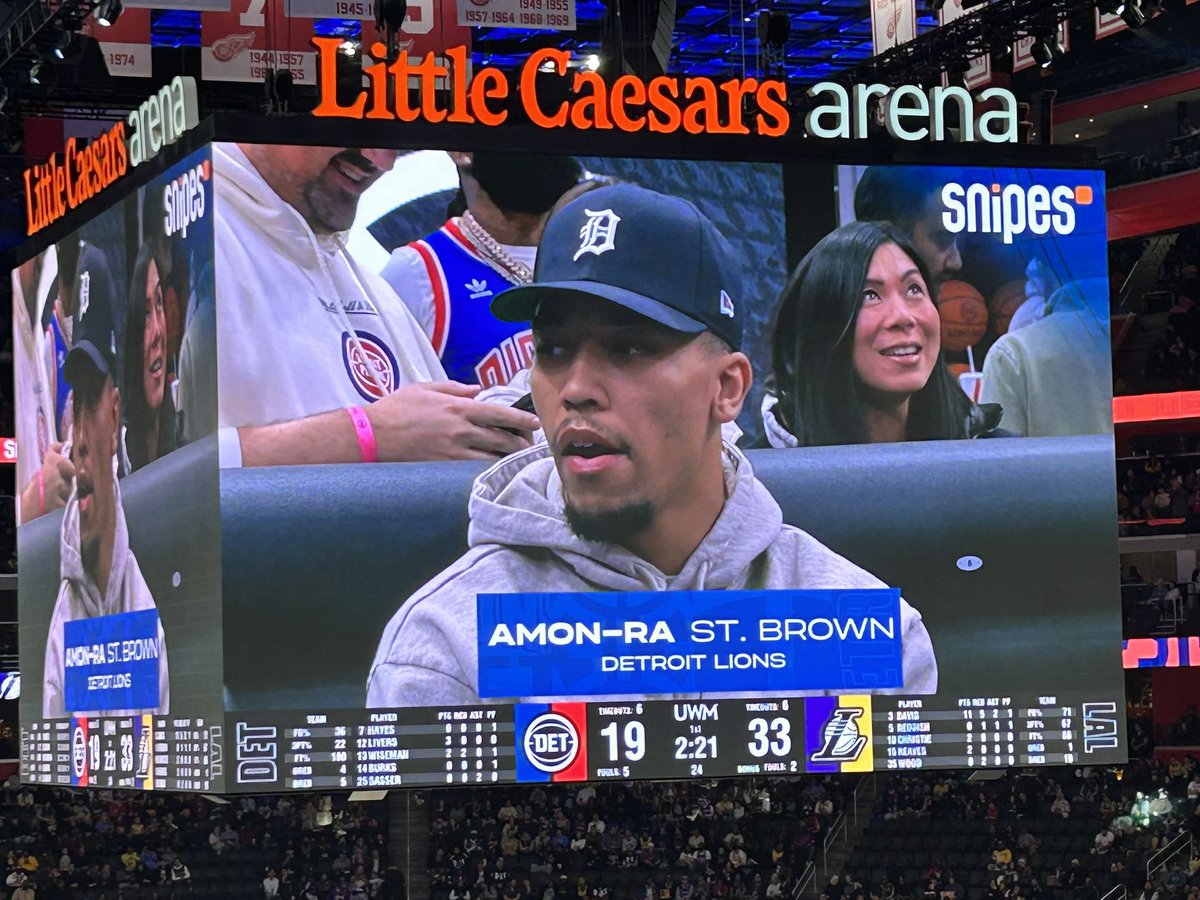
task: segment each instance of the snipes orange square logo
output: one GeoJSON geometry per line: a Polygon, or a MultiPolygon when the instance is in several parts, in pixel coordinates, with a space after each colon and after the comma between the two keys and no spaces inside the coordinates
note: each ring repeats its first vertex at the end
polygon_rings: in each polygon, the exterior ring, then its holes
{"type": "Polygon", "coordinates": [[[1093,190],[1091,186],[1085,185],[1081,185],[1074,188],[1074,200],[1077,205],[1090,205],[1093,201],[1093,190]]]}

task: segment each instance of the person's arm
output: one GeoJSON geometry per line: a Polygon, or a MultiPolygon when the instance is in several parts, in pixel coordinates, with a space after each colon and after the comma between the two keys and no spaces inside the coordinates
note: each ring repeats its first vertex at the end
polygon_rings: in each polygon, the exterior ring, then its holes
{"type": "MultiPolygon", "coordinates": [[[[539,427],[536,416],[519,410],[475,401],[479,388],[448,381],[407,385],[363,409],[373,430],[379,461],[421,461],[459,459],[493,460],[531,446],[530,433],[539,427]]],[[[256,466],[359,462],[362,456],[355,429],[345,408],[304,418],[265,426],[237,428],[243,466],[256,466]]]]}
{"type": "Polygon", "coordinates": [[[1001,427],[1029,437],[1029,414],[1028,385],[1016,345],[1012,342],[1001,339],[989,351],[984,363],[979,403],[998,403],[1002,408],[1001,427]]]}

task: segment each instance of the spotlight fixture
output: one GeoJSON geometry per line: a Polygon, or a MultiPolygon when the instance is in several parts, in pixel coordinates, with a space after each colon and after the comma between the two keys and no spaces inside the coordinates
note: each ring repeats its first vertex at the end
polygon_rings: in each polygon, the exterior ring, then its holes
{"type": "Polygon", "coordinates": [[[0,111],[2,111],[6,105],[9,98],[8,90],[6,85],[0,83],[0,111]]]}
{"type": "Polygon", "coordinates": [[[347,39],[342,42],[339,46],[339,50],[345,55],[350,56],[354,56],[359,49],[359,45],[357,42],[347,39]]]}
{"type": "Polygon", "coordinates": [[[1100,0],[1098,6],[1101,12],[1106,14],[1119,16],[1123,14],[1126,6],[1125,0],[1100,0]]]}
{"type": "Polygon", "coordinates": [[[71,47],[74,37],[73,32],[64,30],[57,35],[52,45],[52,52],[55,58],[61,60],[65,58],[71,47]]]}
{"type": "Polygon", "coordinates": [[[594,53],[586,56],[581,62],[579,66],[580,70],[596,72],[600,67],[601,63],[601,59],[599,55],[594,53]]]}
{"type": "Polygon", "coordinates": [[[108,27],[116,23],[123,11],[123,5],[122,0],[101,0],[95,12],[95,19],[101,26],[108,27]]]}
{"type": "Polygon", "coordinates": [[[29,70],[29,80],[31,84],[40,84],[40,72],[42,65],[41,59],[39,59],[34,61],[29,70]]]}
{"type": "Polygon", "coordinates": [[[1035,62],[1042,68],[1047,68],[1052,65],[1056,55],[1056,50],[1060,50],[1055,36],[1038,36],[1032,44],[1030,52],[1035,62]]]}
{"type": "Polygon", "coordinates": [[[791,23],[788,14],[781,10],[776,10],[770,13],[766,31],[766,42],[773,50],[782,51],[790,35],[791,23]]]}
{"type": "Polygon", "coordinates": [[[1147,17],[1142,8],[1140,0],[1129,0],[1120,14],[1121,18],[1129,28],[1136,29],[1145,24],[1147,17]]]}

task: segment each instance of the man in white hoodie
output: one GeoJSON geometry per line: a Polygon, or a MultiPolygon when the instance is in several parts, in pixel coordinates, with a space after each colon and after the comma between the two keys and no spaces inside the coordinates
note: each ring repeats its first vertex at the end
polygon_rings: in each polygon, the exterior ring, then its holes
{"type": "MultiPolygon", "coordinates": [[[[501,293],[492,308],[499,318],[533,321],[535,356],[530,387],[548,443],[508,457],[480,476],[471,495],[468,553],[405,602],[385,629],[369,675],[368,707],[479,703],[476,600],[479,593],[771,589],[863,589],[886,585],[782,520],[782,512],[737,448],[722,441],[721,428],[739,414],[751,383],[752,371],[742,345],[735,263],[728,243],[694,204],[628,184],[598,189],[563,207],[546,225],[533,284],[501,293]]],[[[936,660],[919,613],[901,600],[904,694],[936,691],[936,660]]]]}
{"type": "MultiPolygon", "coordinates": [[[[155,696],[155,704],[143,709],[111,709],[94,706],[75,708],[68,706],[65,671],[65,627],[68,622],[156,609],[156,605],[132,552],[116,474],[121,415],[120,393],[114,382],[118,338],[111,305],[98,296],[80,305],[76,313],[76,343],[66,357],[63,373],[72,390],[71,460],[74,465],[74,486],[66,504],[61,529],[60,554],[61,583],[51,621],[46,645],[42,711],[47,718],[62,717],[78,712],[101,712],[108,715],[127,715],[140,712],[161,713],[169,712],[169,681],[166,646],[161,622],[155,624],[154,651],[157,655],[156,686],[132,685],[135,694],[155,696]]],[[[129,633],[114,623],[110,640],[129,633]]]]}
{"type": "MultiPolygon", "coordinates": [[[[216,201],[215,251],[218,411],[219,441],[222,466],[451,459],[494,459],[529,446],[536,418],[525,412],[475,400],[479,387],[449,382],[427,337],[390,287],[376,274],[358,267],[345,248],[344,233],[352,224],[360,194],[394,164],[398,151],[218,143],[213,147],[216,201]]],[[[181,370],[201,373],[191,360],[181,370]]]]}

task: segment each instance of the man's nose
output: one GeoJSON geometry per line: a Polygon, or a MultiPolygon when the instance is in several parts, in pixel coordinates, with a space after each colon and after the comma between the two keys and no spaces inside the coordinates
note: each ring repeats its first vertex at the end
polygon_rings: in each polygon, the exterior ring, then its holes
{"type": "Polygon", "coordinates": [[[943,266],[947,273],[956,273],[962,269],[962,260],[957,241],[953,241],[945,254],[943,266]]]}
{"type": "Polygon", "coordinates": [[[394,165],[399,155],[399,151],[390,149],[362,149],[362,154],[377,167],[383,171],[389,171],[394,165]]]}
{"type": "Polygon", "coordinates": [[[603,362],[599,353],[594,349],[585,344],[576,352],[567,369],[561,393],[564,405],[573,408],[603,405],[606,396],[603,386],[603,362]]]}

